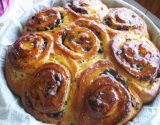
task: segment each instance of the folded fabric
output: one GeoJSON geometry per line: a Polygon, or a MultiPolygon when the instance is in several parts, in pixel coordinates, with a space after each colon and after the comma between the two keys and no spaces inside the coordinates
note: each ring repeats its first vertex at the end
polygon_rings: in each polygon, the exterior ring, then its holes
{"type": "Polygon", "coordinates": [[[9,5],[9,0],[1,0],[0,3],[0,16],[2,16],[4,14],[7,9],[9,5]]]}

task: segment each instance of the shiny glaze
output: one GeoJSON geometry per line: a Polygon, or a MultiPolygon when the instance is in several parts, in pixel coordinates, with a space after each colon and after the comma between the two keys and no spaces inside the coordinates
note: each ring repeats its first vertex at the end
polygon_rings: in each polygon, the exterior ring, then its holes
{"type": "Polygon", "coordinates": [[[73,2],[69,3],[66,4],[65,7],[68,11],[77,16],[88,18],[92,18],[99,19],[102,17],[104,17],[105,13],[106,12],[108,11],[107,7],[103,5],[103,3],[99,0],[74,0],[73,2]]]}
{"type": "Polygon", "coordinates": [[[128,91],[122,84],[118,82],[114,76],[115,75],[108,75],[113,73],[109,72],[111,71],[107,71],[105,74],[102,72],[106,71],[105,69],[107,68],[112,70],[113,68],[111,63],[107,61],[103,60],[99,60],[99,61],[95,63],[82,72],[79,79],[78,80],[78,90],[76,94],[75,109],[75,117],[78,122],[80,125],[84,125],[101,124],[101,125],[106,124],[106,123],[110,125],[113,124],[121,124],[125,122],[130,113],[132,108],[131,103],[131,99],[130,95],[128,91]]]}
{"type": "Polygon", "coordinates": [[[24,91],[23,92],[22,101],[24,106],[27,111],[27,112],[31,113],[34,117],[38,118],[43,117],[49,117],[44,120],[46,120],[52,118],[56,120],[61,119],[61,118],[64,114],[64,112],[62,116],[62,108],[65,103],[68,89],[70,82],[70,75],[67,69],[61,65],[59,64],[53,63],[49,62],[51,63],[46,63],[37,68],[33,73],[31,73],[25,85],[24,91]]]}
{"type": "Polygon", "coordinates": [[[37,28],[37,30],[45,30],[54,29],[54,27],[56,27],[60,24],[61,16],[59,11],[57,10],[55,9],[57,8],[47,8],[49,9],[45,9],[38,13],[33,16],[27,20],[27,22],[26,26],[33,28],[37,28]]]}
{"type": "Polygon", "coordinates": [[[41,33],[37,34],[29,34],[25,36],[21,36],[14,44],[10,46],[8,53],[8,59],[10,66],[14,69],[18,71],[23,71],[23,72],[34,66],[34,64],[39,62],[41,60],[48,56],[53,46],[52,37],[46,34],[42,34],[41,33]]]}
{"type": "MultiPolygon", "coordinates": [[[[122,70],[124,67],[117,65],[113,53],[110,53],[109,43],[111,38],[115,35],[122,34],[134,33],[140,37],[144,37],[143,34],[147,31],[145,22],[133,12],[128,9],[123,8],[113,16],[118,24],[113,24],[110,18],[104,18],[108,13],[108,8],[99,0],[74,0],[74,1],[65,5],[64,8],[58,7],[43,10],[30,18],[25,26],[24,31],[34,32],[39,31],[36,35],[31,35],[27,36],[27,39],[13,45],[9,51],[8,58],[6,62],[6,67],[7,82],[13,87],[10,89],[21,97],[26,111],[36,118],[37,120],[53,124],[66,124],[69,120],[69,124],[92,125],[96,124],[100,125],[113,124],[124,124],[135,116],[141,108],[143,103],[149,102],[155,98],[159,88],[159,79],[155,79],[157,69],[151,71],[155,71],[155,75],[152,75],[151,79],[145,76],[140,78],[136,76],[132,77],[122,70]],[[13,73],[16,69],[15,77],[12,77],[13,73]],[[102,25],[103,19],[107,25],[102,25]],[[110,60],[109,56],[112,56],[114,60],[110,60]],[[24,82],[27,83],[25,87],[23,86],[24,82]],[[108,61],[113,61],[113,66],[112,64],[108,61]],[[20,92],[23,91],[22,97],[20,92]],[[141,80],[140,82],[135,77],[141,80]],[[20,83],[13,83],[17,81],[20,83]],[[49,35],[52,34],[53,38],[49,35]],[[49,61],[52,63],[47,63],[49,61]],[[70,78],[69,71],[71,75],[70,78]]],[[[130,66],[136,69],[139,73],[143,67],[136,65],[141,63],[149,65],[146,60],[148,60],[150,65],[154,65],[148,68],[149,70],[154,67],[155,62],[151,63],[147,57],[153,57],[149,46],[140,44],[134,44],[134,41],[131,45],[128,43],[113,52],[118,56],[124,55],[124,58],[134,63],[130,66]],[[132,52],[139,53],[132,55],[132,52]],[[142,59],[143,55],[145,55],[145,59],[142,59]]],[[[127,42],[131,41],[131,37],[124,38],[127,42]]],[[[122,42],[117,38],[119,42],[115,45],[118,45],[122,42]]],[[[155,48],[151,43],[151,47],[155,48]]],[[[152,53],[156,53],[154,49],[152,53]]],[[[119,10],[117,8],[112,10],[119,10]]],[[[155,60],[157,63],[157,58],[155,60]]]]}
{"type": "Polygon", "coordinates": [[[109,11],[109,14],[107,18],[104,18],[103,23],[109,27],[112,28],[110,29],[106,29],[109,31],[116,32],[121,33],[117,31],[133,31],[135,33],[140,35],[141,34],[145,34],[143,33],[147,32],[146,26],[144,22],[140,17],[139,15],[138,15],[133,11],[129,9],[125,8],[114,8],[109,11]],[[112,29],[113,29],[113,31],[111,30],[112,29]]]}
{"type": "Polygon", "coordinates": [[[34,34],[32,34],[28,35],[29,36],[19,38],[14,44],[14,54],[15,58],[19,59],[17,58],[27,59],[25,58],[29,59],[33,58],[33,56],[35,57],[36,55],[42,51],[43,51],[43,45],[45,48],[45,44],[44,39],[41,38],[41,37],[34,34]]]}
{"type": "MultiPolygon", "coordinates": [[[[88,25],[82,26],[77,23],[76,25],[71,25],[71,26],[66,28],[55,35],[55,49],[61,50],[65,55],[74,59],[85,59],[90,58],[96,55],[98,52],[100,46],[100,42],[98,38],[90,28],[91,27],[97,26],[98,28],[98,25],[90,25],[90,27],[86,26],[88,25]]],[[[90,21],[86,21],[85,23],[88,24],[86,23],[90,24],[90,21]]]]}
{"type": "Polygon", "coordinates": [[[98,13],[94,10],[92,9],[96,9],[94,8],[100,4],[102,4],[100,0],[91,0],[93,1],[89,0],[75,0],[69,4],[68,5],[71,9],[77,13],[84,14],[91,14],[98,13]]]}
{"type": "Polygon", "coordinates": [[[114,37],[111,42],[111,49],[116,60],[125,70],[133,76],[137,78],[141,81],[145,81],[150,80],[156,76],[159,68],[159,53],[157,49],[154,45],[153,43],[146,39],[132,40],[131,39],[129,40],[128,41],[127,36],[123,35],[119,35],[119,36],[114,37]]]}

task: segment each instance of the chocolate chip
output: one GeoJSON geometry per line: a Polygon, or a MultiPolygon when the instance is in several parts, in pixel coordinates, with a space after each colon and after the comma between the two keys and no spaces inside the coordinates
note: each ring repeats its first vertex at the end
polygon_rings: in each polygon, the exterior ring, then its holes
{"type": "Polygon", "coordinates": [[[106,26],[107,25],[109,24],[109,20],[108,19],[104,19],[103,22],[106,26]]]}
{"type": "Polygon", "coordinates": [[[47,15],[49,18],[53,16],[51,15],[47,15]]]}
{"type": "Polygon", "coordinates": [[[115,102],[116,99],[114,98],[110,98],[111,103],[112,102],[115,102]]]}
{"type": "Polygon", "coordinates": [[[54,118],[58,120],[64,116],[64,114],[62,110],[61,112],[55,113],[46,113],[47,117],[54,118]]]}
{"type": "Polygon", "coordinates": [[[36,16],[32,16],[32,19],[36,18],[34,17],[36,16]]]}
{"type": "Polygon", "coordinates": [[[62,38],[63,43],[67,35],[67,33],[64,29],[62,37],[62,38]]]}
{"type": "Polygon", "coordinates": [[[69,36],[68,41],[70,41],[76,37],[73,36],[69,36]]]}
{"type": "Polygon", "coordinates": [[[88,14],[88,11],[86,10],[84,10],[79,13],[83,14],[88,14]]]}
{"type": "Polygon", "coordinates": [[[80,6],[85,6],[85,4],[84,3],[80,3],[80,6]]]}
{"type": "Polygon", "coordinates": [[[159,69],[157,77],[160,77],[160,71],[159,69]]]}
{"type": "Polygon", "coordinates": [[[96,34],[97,36],[100,35],[100,31],[98,30],[96,30],[96,34]]]}
{"type": "Polygon", "coordinates": [[[119,55],[123,53],[123,51],[121,50],[117,50],[116,54],[119,55]]]}
{"type": "Polygon", "coordinates": [[[68,2],[68,6],[72,9],[72,6],[73,2],[69,3],[68,2]]]}
{"type": "Polygon", "coordinates": [[[47,31],[49,29],[45,27],[44,26],[44,30],[47,31]]]}
{"type": "Polygon", "coordinates": [[[60,19],[57,19],[56,24],[56,28],[60,23],[60,19]]]}
{"type": "Polygon", "coordinates": [[[134,97],[131,97],[132,108],[133,107],[135,107],[135,101],[134,97]]]}
{"type": "Polygon", "coordinates": [[[58,81],[62,81],[62,75],[60,73],[56,73],[55,76],[55,80],[58,81]]]}
{"type": "Polygon", "coordinates": [[[44,42],[41,47],[43,51],[44,49],[45,51],[46,45],[47,47],[47,42],[44,42]]]}
{"type": "Polygon", "coordinates": [[[60,11],[61,19],[65,18],[64,17],[63,13],[61,13],[60,11]]]}
{"type": "Polygon", "coordinates": [[[30,100],[28,100],[30,99],[26,100],[26,105],[31,108],[33,108],[33,106],[30,100]]]}
{"type": "Polygon", "coordinates": [[[90,47],[87,47],[83,50],[86,52],[90,51],[90,47]]]}
{"type": "Polygon", "coordinates": [[[36,76],[37,77],[41,74],[37,73],[36,76]]]}
{"type": "Polygon", "coordinates": [[[115,88],[116,92],[118,92],[118,88],[115,88]]]}
{"type": "Polygon", "coordinates": [[[150,79],[150,77],[144,77],[139,80],[141,81],[146,81],[150,79]]]}
{"type": "Polygon", "coordinates": [[[67,103],[69,102],[65,101],[65,105],[69,104],[67,103]]]}
{"type": "Polygon", "coordinates": [[[14,57],[16,58],[20,56],[18,51],[16,50],[18,49],[14,49],[14,57]]]}
{"type": "Polygon", "coordinates": [[[129,38],[127,38],[126,41],[131,41],[131,39],[129,38]]]}
{"type": "Polygon", "coordinates": [[[139,108],[139,104],[140,103],[136,102],[136,110],[140,109],[139,108]]]}
{"type": "Polygon", "coordinates": [[[76,12],[82,14],[88,14],[88,11],[81,8],[71,8],[76,12]]]}
{"type": "Polygon", "coordinates": [[[46,41],[47,43],[47,38],[46,37],[42,37],[45,43],[46,41]]]}
{"type": "Polygon", "coordinates": [[[98,53],[103,53],[104,51],[102,47],[100,47],[98,51],[98,53]]]}
{"type": "Polygon", "coordinates": [[[75,43],[80,45],[84,43],[84,41],[75,41],[77,42],[75,43]]]}
{"type": "Polygon", "coordinates": [[[39,43],[39,42],[40,41],[36,40],[32,43],[34,44],[34,48],[38,47],[39,43]]]}
{"type": "Polygon", "coordinates": [[[112,76],[119,82],[123,84],[125,83],[124,79],[120,76],[119,75],[117,71],[112,69],[107,68],[103,73],[104,74],[106,74],[112,76]]]}
{"type": "Polygon", "coordinates": [[[54,24],[50,24],[49,27],[50,29],[54,29],[55,28],[54,24]]]}
{"type": "Polygon", "coordinates": [[[128,30],[127,27],[118,27],[117,30],[123,31],[127,31],[128,30]]]}
{"type": "Polygon", "coordinates": [[[36,97],[36,100],[39,100],[39,97],[36,97]]]}
{"type": "Polygon", "coordinates": [[[127,85],[123,83],[124,87],[128,90],[128,86],[127,85]]]}

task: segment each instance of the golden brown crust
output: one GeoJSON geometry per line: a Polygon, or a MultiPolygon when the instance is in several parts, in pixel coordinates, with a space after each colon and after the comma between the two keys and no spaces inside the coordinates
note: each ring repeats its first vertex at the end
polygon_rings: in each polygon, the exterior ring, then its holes
{"type": "MultiPolygon", "coordinates": [[[[105,31],[94,21],[82,19],[79,19],[72,23],[71,25],[60,31],[56,34],[54,35],[55,41],[55,49],[56,51],[60,51],[66,56],[76,60],[88,59],[92,58],[97,54],[98,54],[100,47],[100,40],[102,40],[104,41],[104,45],[108,40],[108,37],[105,31]],[[99,38],[100,35],[102,39],[99,38]]],[[[103,49],[102,46],[101,49],[103,49]]]]}
{"type": "Polygon", "coordinates": [[[62,37],[65,31],[63,31],[58,34],[56,34],[57,38],[55,38],[56,42],[55,41],[55,46],[62,51],[69,57],[73,58],[74,59],[90,58],[91,57],[97,53],[99,48],[99,41],[95,35],[88,29],[79,27],[75,27],[77,28],[74,28],[70,31],[67,32],[67,36],[65,36],[65,40],[63,41],[62,42],[62,37]],[[83,40],[84,43],[79,43],[80,39],[84,39],[83,40]],[[79,35],[79,37],[75,37],[78,35],[79,35]],[[80,44],[83,44],[81,47],[80,44]],[[79,34],[77,33],[80,32],[79,34]]]}
{"type": "Polygon", "coordinates": [[[134,37],[133,37],[126,35],[120,35],[116,36],[112,39],[110,44],[111,56],[110,56],[113,62],[118,66],[123,67],[119,70],[123,72],[125,71],[128,78],[128,86],[134,90],[139,96],[142,99],[143,103],[147,103],[153,100],[156,96],[159,89],[159,77],[157,80],[157,76],[159,69],[159,60],[160,62],[159,52],[157,48],[152,42],[145,38],[141,39],[134,37]]]}
{"type": "Polygon", "coordinates": [[[60,29],[64,27],[74,20],[75,20],[73,16],[72,15],[67,13],[63,8],[58,6],[59,7],[46,8],[39,12],[34,15],[28,19],[25,26],[23,31],[23,35],[24,35],[30,32],[36,32],[47,31],[51,31],[60,29]]]}
{"type": "MultiPolygon", "coordinates": [[[[126,122],[136,114],[134,112],[132,115],[133,109],[134,111],[136,110],[132,108],[131,97],[127,88],[123,85],[124,81],[122,77],[119,74],[114,68],[111,63],[105,60],[99,60],[99,61],[95,63],[82,72],[78,80],[76,97],[76,100],[74,104],[74,115],[77,122],[81,125],[103,124],[107,123],[108,124],[123,124],[126,122]]],[[[139,103],[140,108],[142,104],[139,103]]],[[[138,108],[136,112],[137,114],[138,110],[138,108]]]]}
{"type": "Polygon", "coordinates": [[[71,13],[78,17],[83,18],[94,19],[97,21],[98,21],[102,20],[104,16],[108,13],[108,10],[107,6],[104,5],[101,1],[102,0],[74,0],[73,2],[69,3],[68,3],[63,7],[71,13]]]}
{"type": "Polygon", "coordinates": [[[59,124],[57,123],[60,122],[67,122],[68,119],[65,118],[71,113],[68,113],[69,108],[67,107],[70,107],[70,101],[68,100],[71,96],[69,91],[70,87],[70,75],[68,71],[65,67],[61,65],[56,63],[49,62],[44,64],[39,67],[33,72],[31,73],[26,82],[23,93],[22,94],[22,101],[26,111],[33,115],[36,119],[46,122],[59,124]]]}
{"type": "Polygon", "coordinates": [[[8,54],[8,56],[6,60],[6,65],[5,69],[6,73],[5,72],[8,85],[14,93],[20,96],[22,92],[24,84],[26,80],[28,75],[33,69],[44,61],[49,55],[53,47],[53,39],[49,34],[43,33],[44,34],[40,33],[32,34],[34,33],[23,36],[22,36],[18,39],[17,39],[15,43],[9,47],[8,54]],[[36,63],[36,66],[35,65],[36,63]]]}
{"type": "Polygon", "coordinates": [[[160,79],[159,78],[155,80],[157,81],[155,81],[148,86],[144,88],[144,87],[139,86],[135,83],[130,81],[128,82],[128,86],[134,90],[139,96],[143,102],[144,103],[148,103],[152,101],[156,96],[159,90],[160,84],[160,79]]]}
{"type": "Polygon", "coordinates": [[[22,98],[22,102],[26,111],[32,115],[38,120],[48,123],[57,124],[75,124],[79,125],[108,124],[124,124],[135,116],[140,110],[143,104],[152,101],[156,96],[160,86],[160,82],[158,72],[160,72],[159,63],[160,65],[160,56],[159,51],[156,47],[149,39],[149,35],[147,31],[147,26],[141,17],[131,10],[124,8],[112,8],[108,9],[100,0],[75,0],[72,2],[67,4],[63,7],[57,7],[47,8],[37,13],[28,19],[25,26],[21,37],[17,39],[15,43],[9,47],[5,65],[5,73],[8,85],[13,92],[22,98]]]}
{"type": "Polygon", "coordinates": [[[27,74],[25,73],[19,73],[13,70],[10,66],[7,59],[6,58],[5,67],[5,76],[9,87],[12,91],[14,93],[19,96],[23,95],[22,94],[23,87],[25,83],[27,76],[27,74]]]}
{"type": "Polygon", "coordinates": [[[133,11],[129,9],[125,8],[113,8],[109,10],[109,14],[103,19],[103,23],[106,25],[106,29],[108,32],[109,33],[113,35],[120,34],[129,34],[142,35],[147,38],[149,38],[148,31],[147,33],[147,28],[146,24],[142,18],[137,14],[133,11]]]}
{"type": "Polygon", "coordinates": [[[37,64],[44,59],[49,55],[53,47],[53,39],[49,34],[43,33],[36,33],[34,34],[29,34],[25,36],[22,36],[18,39],[17,39],[15,43],[9,47],[8,54],[8,61],[10,65],[11,68],[17,71],[22,72],[20,71],[25,72],[26,70],[26,72],[37,64]]]}
{"type": "Polygon", "coordinates": [[[147,39],[143,38],[144,39],[129,38],[132,36],[122,35],[118,35],[111,40],[111,42],[110,46],[111,52],[115,60],[130,74],[135,78],[136,78],[141,81],[147,81],[152,79],[156,77],[159,69],[159,63],[160,59],[159,56],[159,52],[157,48],[152,42],[147,39]]]}

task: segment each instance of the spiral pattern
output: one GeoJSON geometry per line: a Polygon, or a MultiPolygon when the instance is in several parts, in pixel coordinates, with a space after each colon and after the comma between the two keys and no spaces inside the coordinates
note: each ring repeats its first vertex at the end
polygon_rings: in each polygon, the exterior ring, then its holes
{"type": "MultiPolygon", "coordinates": [[[[55,35],[55,49],[59,51],[59,50],[61,51],[67,56],[77,60],[82,59],[87,59],[91,58],[97,54],[99,50],[100,46],[100,42],[99,39],[93,31],[87,27],[85,27],[81,26],[78,22],[80,21],[75,21],[77,22],[71,25],[65,29],[60,31],[60,32],[55,35]]],[[[89,21],[86,22],[89,23],[89,21]]]]}
{"type": "Polygon", "coordinates": [[[38,13],[35,14],[35,16],[33,16],[27,20],[26,27],[27,25],[27,31],[42,31],[51,30],[59,26],[62,22],[62,18],[61,18],[62,16],[59,11],[59,9],[62,9],[59,7],[60,8],[56,7],[58,8],[52,7],[54,8],[48,8],[44,9],[38,13]]]}
{"type": "Polygon", "coordinates": [[[100,19],[100,20],[107,14],[108,10],[108,8],[99,0],[74,0],[73,2],[69,3],[66,4],[65,7],[68,11],[77,16],[83,18],[81,17],[86,18],[91,18],[100,19]]]}
{"type": "Polygon", "coordinates": [[[108,17],[104,18],[103,23],[108,26],[107,31],[114,33],[120,33],[125,32],[130,33],[132,32],[138,35],[142,35],[146,33],[147,31],[146,25],[144,21],[141,18],[141,17],[131,10],[126,8],[114,8],[109,11],[108,17]]]}
{"type": "Polygon", "coordinates": [[[44,64],[39,67],[32,73],[31,73],[26,82],[25,85],[22,97],[22,101],[26,111],[33,115],[37,119],[45,122],[54,123],[58,122],[58,120],[62,119],[65,115],[65,111],[67,108],[65,103],[68,98],[69,89],[70,85],[70,75],[67,69],[61,65],[56,63],[49,62],[45,64],[44,64]]]}
{"type": "Polygon", "coordinates": [[[78,80],[78,90],[76,94],[76,100],[74,105],[75,107],[75,117],[79,124],[81,125],[85,125],[100,124],[98,123],[105,124],[122,124],[126,122],[132,109],[131,102],[131,97],[127,89],[123,86],[124,82],[123,78],[119,75],[119,73],[115,70],[110,62],[103,60],[99,60],[99,61],[95,63],[82,72],[79,79],[78,80]]]}
{"type": "Polygon", "coordinates": [[[21,37],[16,40],[14,44],[10,46],[7,55],[5,66],[5,73],[9,88],[22,99],[23,106],[26,111],[38,120],[47,123],[62,125],[74,124],[77,125],[118,125],[124,124],[134,117],[140,110],[143,104],[150,102],[155,98],[159,90],[160,84],[159,72],[160,56],[159,50],[153,44],[150,40],[146,25],[143,19],[137,14],[131,10],[126,8],[111,8],[108,10],[107,6],[102,3],[101,0],[72,0],[74,1],[64,5],[64,7],[52,7],[44,9],[28,19],[25,26],[21,37]]]}
{"type": "Polygon", "coordinates": [[[144,38],[142,39],[133,39],[128,37],[130,36],[123,35],[119,35],[115,37],[111,40],[110,48],[111,47],[112,54],[115,60],[130,74],[141,81],[146,81],[156,77],[159,67],[159,60],[160,62],[159,52],[155,45],[150,41],[149,40],[144,38]]]}
{"type": "Polygon", "coordinates": [[[8,53],[8,61],[10,65],[14,70],[22,72],[21,71],[25,72],[31,68],[37,63],[46,58],[49,54],[53,46],[53,39],[50,35],[42,33],[37,33],[35,34],[31,34],[24,36],[22,36],[18,39],[16,41],[12,46],[10,46],[8,53]]]}

